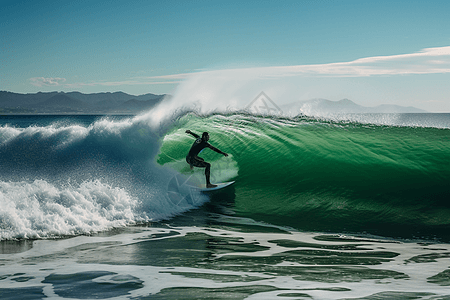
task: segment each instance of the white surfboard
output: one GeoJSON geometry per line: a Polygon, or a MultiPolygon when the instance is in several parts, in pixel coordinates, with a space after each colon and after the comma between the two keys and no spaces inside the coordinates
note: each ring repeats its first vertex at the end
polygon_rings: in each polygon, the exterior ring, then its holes
{"type": "Polygon", "coordinates": [[[214,184],[218,186],[211,188],[207,188],[204,186],[199,188],[201,192],[206,192],[219,190],[226,187],[230,186],[235,183],[235,181],[231,181],[229,182],[220,183],[214,184]]]}

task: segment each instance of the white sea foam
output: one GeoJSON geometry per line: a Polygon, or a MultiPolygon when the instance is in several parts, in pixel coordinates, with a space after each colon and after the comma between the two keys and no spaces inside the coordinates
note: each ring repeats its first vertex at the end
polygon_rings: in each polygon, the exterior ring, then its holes
{"type": "Polygon", "coordinates": [[[1,222],[0,231],[0,239],[21,238],[37,238],[81,234],[101,231],[146,220],[146,215],[136,215],[134,210],[138,204],[138,200],[129,195],[125,190],[102,183],[98,180],[85,182],[76,187],[72,186],[59,187],[43,180],[36,180],[32,182],[0,182],[0,218],[1,222]]]}

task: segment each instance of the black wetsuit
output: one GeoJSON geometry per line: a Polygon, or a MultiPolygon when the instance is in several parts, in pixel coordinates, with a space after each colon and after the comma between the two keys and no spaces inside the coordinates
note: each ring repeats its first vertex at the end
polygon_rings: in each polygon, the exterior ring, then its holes
{"type": "Polygon", "coordinates": [[[191,165],[191,166],[200,167],[207,167],[209,164],[205,162],[203,158],[199,157],[198,156],[198,155],[203,149],[207,147],[218,153],[222,153],[221,151],[211,145],[206,141],[205,142],[202,138],[195,134],[193,134],[196,139],[196,140],[193,144],[186,158],[187,163],[191,165]]]}
{"type": "Polygon", "coordinates": [[[203,149],[208,148],[216,152],[227,156],[227,154],[214,147],[207,142],[210,136],[207,136],[206,140],[202,138],[196,134],[190,131],[185,132],[193,135],[196,139],[191,148],[186,158],[187,163],[191,166],[191,170],[194,166],[196,167],[205,168],[205,172],[206,180],[207,187],[212,187],[216,185],[211,185],[210,180],[210,173],[211,163],[205,162],[203,158],[199,157],[198,155],[203,149]]]}

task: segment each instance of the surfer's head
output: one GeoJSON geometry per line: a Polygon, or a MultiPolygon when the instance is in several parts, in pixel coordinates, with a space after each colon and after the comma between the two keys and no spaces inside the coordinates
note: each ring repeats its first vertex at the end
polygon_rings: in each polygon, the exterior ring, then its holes
{"type": "Polygon", "coordinates": [[[208,141],[209,139],[209,133],[207,132],[203,132],[202,137],[203,140],[208,141]]]}

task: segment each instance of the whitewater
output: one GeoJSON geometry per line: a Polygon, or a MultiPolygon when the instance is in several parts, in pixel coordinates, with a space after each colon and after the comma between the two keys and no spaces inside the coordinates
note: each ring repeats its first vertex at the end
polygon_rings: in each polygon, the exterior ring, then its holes
{"type": "Polygon", "coordinates": [[[149,299],[231,299],[444,299],[450,296],[448,273],[450,265],[450,188],[450,138],[448,114],[357,114],[318,116],[299,114],[262,114],[229,107],[238,100],[231,98],[212,110],[211,102],[180,97],[181,93],[146,113],[136,116],[0,116],[0,231],[1,249],[0,294],[2,299],[149,299]],[[186,131],[210,132],[212,145],[230,154],[227,158],[206,149],[201,155],[212,164],[212,182],[236,180],[235,185],[219,193],[203,194],[191,187],[205,179],[201,169],[191,171],[184,159],[193,141],[186,131]]]}

